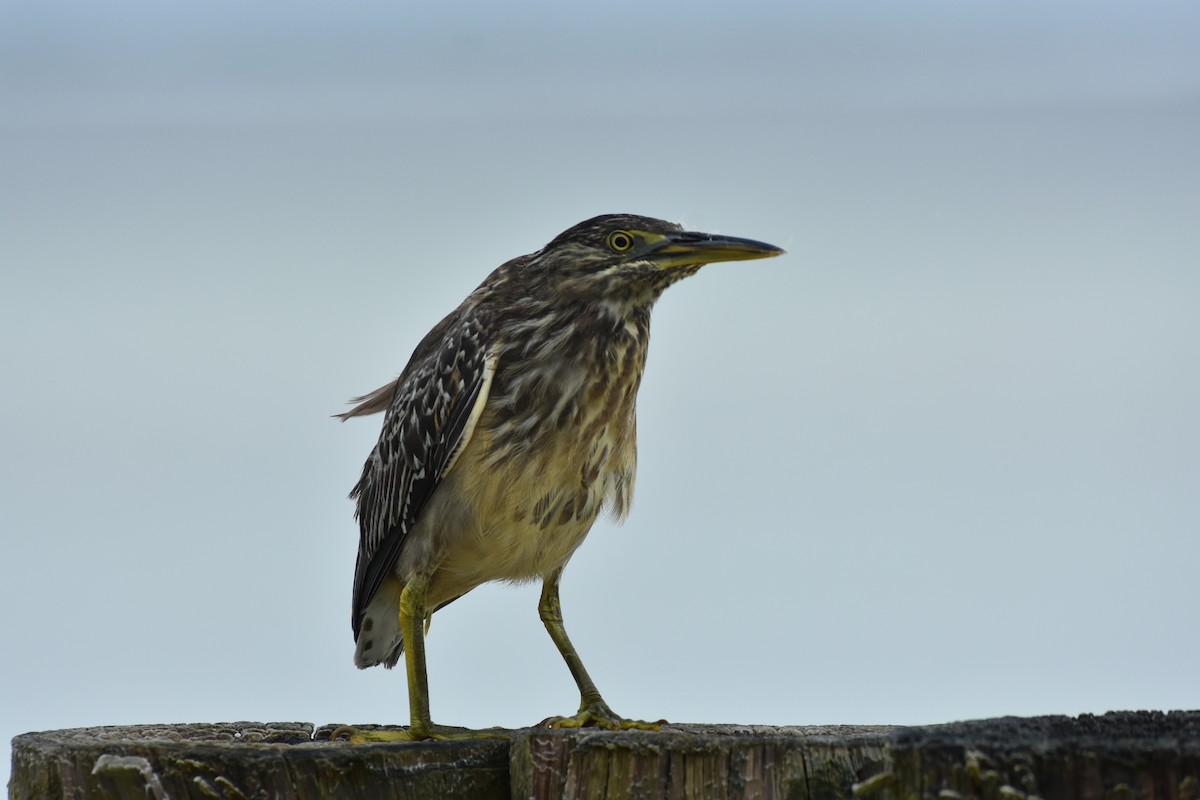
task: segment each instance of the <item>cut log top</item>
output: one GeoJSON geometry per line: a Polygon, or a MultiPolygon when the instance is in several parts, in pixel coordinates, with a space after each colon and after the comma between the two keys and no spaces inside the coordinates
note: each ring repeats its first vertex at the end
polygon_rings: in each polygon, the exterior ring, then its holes
{"type": "Polygon", "coordinates": [[[10,798],[154,798],[407,798],[674,798],[879,798],[1154,798],[1200,800],[1200,712],[1114,712],[1100,716],[1009,718],[910,728],[883,726],[778,727],[719,725],[669,725],[660,732],[528,729],[511,731],[507,738],[443,742],[360,744],[329,740],[336,725],[317,727],[307,723],[229,723],[85,728],[25,734],[14,739],[10,798]]]}

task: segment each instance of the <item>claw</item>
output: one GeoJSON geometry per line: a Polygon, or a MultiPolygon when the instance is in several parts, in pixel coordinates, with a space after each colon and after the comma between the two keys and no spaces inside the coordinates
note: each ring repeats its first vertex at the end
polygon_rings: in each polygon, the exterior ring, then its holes
{"type": "Polygon", "coordinates": [[[431,724],[398,729],[359,731],[349,726],[340,726],[331,733],[331,738],[335,739],[342,734],[349,734],[350,743],[412,742],[430,740],[463,740],[485,738],[507,738],[508,732],[503,729],[497,728],[479,730],[431,724]]]}
{"type": "Polygon", "coordinates": [[[331,732],[329,737],[331,741],[337,741],[343,734],[346,735],[349,740],[353,742],[356,735],[358,735],[358,731],[354,727],[347,725],[340,725],[331,732]]]}
{"type": "Polygon", "coordinates": [[[592,727],[613,731],[624,730],[645,730],[656,731],[666,724],[666,720],[660,720],[655,722],[627,719],[616,714],[603,700],[585,704],[576,715],[568,717],[558,716],[551,717],[540,723],[541,727],[569,729],[592,727]]]}

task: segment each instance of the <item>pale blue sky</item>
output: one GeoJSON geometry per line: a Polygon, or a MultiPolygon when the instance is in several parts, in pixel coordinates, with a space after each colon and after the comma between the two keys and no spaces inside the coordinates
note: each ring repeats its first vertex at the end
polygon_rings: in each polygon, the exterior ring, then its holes
{"type": "MultiPolygon", "coordinates": [[[[0,5],[0,491],[1,739],[29,729],[190,720],[407,721],[403,674],[353,669],[348,603],[357,534],[346,495],[378,431],[379,418],[335,423],[343,402],[394,377],[423,333],[496,266],[596,212],[639,212],[788,247],[781,260],[710,266],[661,301],[640,405],[641,469],[632,517],[622,528],[600,522],[565,574],[563,608],[576,644],[612,705],[626,715],[683,721],[766,723],[926,723],[987,716],[1200,706],[1195,613],[1200,601],[1200,8],[1191,3],[907,3],[504,5],[108,4],[0,5]]],[[[536,587],[484,587],[436,616],[429,641],[433,717],[448,724],[521,726],[575,708],[575,687],[536,617],[536,587]]]]}

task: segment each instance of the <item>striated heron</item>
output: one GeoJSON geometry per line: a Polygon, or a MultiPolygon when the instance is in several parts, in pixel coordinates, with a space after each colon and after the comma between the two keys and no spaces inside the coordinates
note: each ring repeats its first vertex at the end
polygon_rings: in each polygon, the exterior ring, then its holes
{"type": "Polygon", "coordinates": [[[340,419],[385,412],[381,435],[352,491],[360,533],[352,612],[356,666],[394,666],[404,655],[409,689],[410,728],[354,735],[359,740],[447,738],[474,734],[431,723],[423,639],[432,613],[487,581],[542,580],[539,615],[576,681],[582,697],[578,713],[545,721],[556,727],[653,728],[658,725],[620,718],[604,701],[567,636],[560,609],[559,582],[564,567],[603,510],[623,519],[630,505],[636,471],[636,399],[647,352],[651,308],[664,289],[708,263],[763,258],[784,253],[780,248],[753,240],[685,231],[677,224],[635,215],[604,215],[573,226],[537,252],[505,262],[425,336],[396,380],[356,400],[340,419]]]}

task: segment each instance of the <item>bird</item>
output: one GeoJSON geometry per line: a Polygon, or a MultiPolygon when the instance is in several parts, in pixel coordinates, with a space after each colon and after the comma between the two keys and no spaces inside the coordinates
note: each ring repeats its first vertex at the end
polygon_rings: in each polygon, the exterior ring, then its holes
{"type": "Polygon", "coordinates": [[[504,262],[421,340],[396,380],[353,400],[341,420],[383,412],[382,430],[351,493],[360,535],[351,597],[355,665],[361,669],[405,661],[410,717],[408,729],[351,732],[354,742],[465,738],[476,732],[431,722],[424,639],[433,613],[484,583],[542,581],[538,614],[578,686],[581,701],[576,714],[546,718],[542,724],[562,728],[592,726],[608,730],[656,728],[662,723],[622,718],[605,702],[566,633],[558,590],[564,568],[602,512],[622,521],[629,511],[636,475],[636,400],[647,356],[651,310],[664,290],[710,263],[765,258],[785,253],[780,247],[749,239],[690,231],[675,223],[633,214],[605,214],[572,226],[539,250],[504,262]]]}

